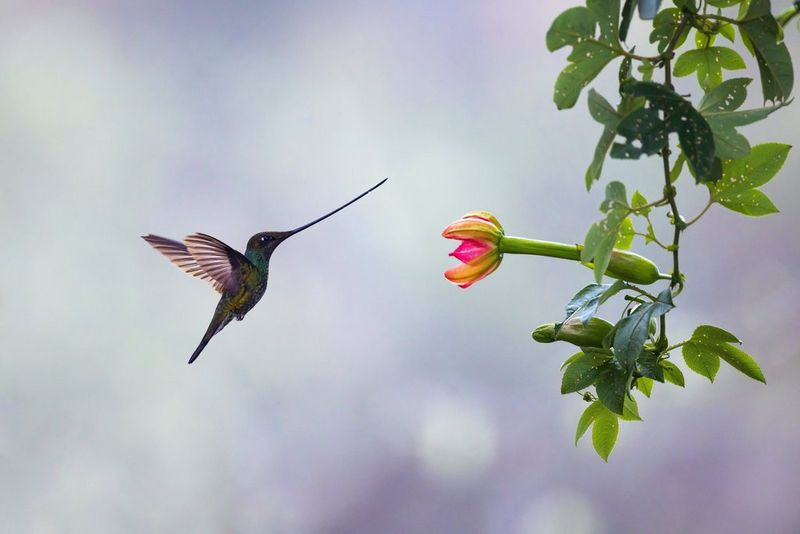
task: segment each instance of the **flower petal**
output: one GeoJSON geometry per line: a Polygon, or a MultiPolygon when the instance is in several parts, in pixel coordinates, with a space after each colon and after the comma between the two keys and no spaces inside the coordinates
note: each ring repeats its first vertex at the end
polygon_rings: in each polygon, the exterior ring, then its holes
{"type": "Polygon", "coordinates": [[[470,239],[465,239],[450,255],[465,263],[475,263],[481,260],[484,255],[496,252],[497,248],[493,243],[484,240],[470,239]]]}
{"type": "Polygon", "coordinates": [[[502,234],[491,222],[478,218],[462,219],[452,223],[443,230],[442,236],[449,239],[484,239],[491,238],[498,241],[502,234]]]}
{"type": "Polygon", "coordinates": [[[474,211],[466,214],[462,217],[463,219],[474,218],[484,220],[491,223],[495,226],[501,231],[503,231],[502,226],[499,221],[495,216],[488,212],[484,211],[474,211]]]}
{"type": "Polygon", "coordinates": [[[498,256],[488,255],[481,261],[473,264],[464,263],[448,270],[444,273],[445,277],[451,282],[463,288],[467,288],[474,283],[486,277],[499,267],[502,257],[498,256]]]}

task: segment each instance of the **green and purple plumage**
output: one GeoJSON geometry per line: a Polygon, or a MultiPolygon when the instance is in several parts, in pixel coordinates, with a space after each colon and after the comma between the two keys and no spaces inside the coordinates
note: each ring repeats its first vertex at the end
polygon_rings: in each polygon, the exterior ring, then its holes
{"type": "Polygon", "coordinates": [[[258,233],[251,237],[243,254],[210,235],[199,233],[189,235],[181,242],[151,234],[142,237],[152,246],[185,272],[210,282],[221,295],[220,299],[208,328],[199,345],[189,359],[190,364],[196,359],[211,339],[234,319],[241,320],[263,296],[267,286],[270,258],[276,247],[287,238],[323,220],[355,202],[384,183],[386,178],[368,190],[340,207],[313,221],[291,231],[258,233]]]}

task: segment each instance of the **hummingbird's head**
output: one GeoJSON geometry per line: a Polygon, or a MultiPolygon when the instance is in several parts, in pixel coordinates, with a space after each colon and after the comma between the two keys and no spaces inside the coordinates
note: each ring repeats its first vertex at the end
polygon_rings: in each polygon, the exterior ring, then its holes
{"type": "Polygon", "coordinates": [[[256,234],[249,239],[247,246],[247,250],[258,250],[266,253],[271,254],[277,246],[292,234],[292,232],[283,231],[285,232],[263,232],[256,234]]]}

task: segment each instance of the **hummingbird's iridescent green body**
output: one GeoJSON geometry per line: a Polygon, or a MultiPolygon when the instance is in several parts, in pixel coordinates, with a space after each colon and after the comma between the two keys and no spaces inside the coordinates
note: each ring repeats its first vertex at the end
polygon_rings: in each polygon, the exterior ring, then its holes
{"type": "Polygon", "coordinates": [[[213,336],[220,332],[232,319],[241,320],[255,306],[265,293],[268,279],[270,258],[276,247],[287,238],[323,220],[358,200],[384,183],[386,179],[334,211],[291,231],[258,233],[250,237],[244,255],[208,234],[196,233],[188,236],[181,242],[150,234],[142,238],[187,273],[209,281],[222,295],[206,332],[197,348],[189,359],[190,364],[196,359],[213,336]]]}

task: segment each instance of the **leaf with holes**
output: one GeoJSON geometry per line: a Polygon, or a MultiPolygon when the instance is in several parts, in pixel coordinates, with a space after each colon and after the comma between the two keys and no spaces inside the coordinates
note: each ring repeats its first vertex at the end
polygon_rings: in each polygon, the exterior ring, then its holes
{"type": "Polygon", "coordinates": [[[763,96],[765,101],[780,101],[788,99],[791,93],[793,85],[793,68],[791,58],[787,48],[781,37],[782,30],[771,13],[771,8],[769,0],[751,0],[748,10],[739,27],[743,40],[757,60],[761,80],[763,96]]]}
{"type": "MultiPolygon", "coordinates": [[[[653,29],[649,37],[650,43],[657,43],[658,52],[663,53],[666,49],[670,41],[677,30],[682,18],[680,9],[676,8],[668,8],[659,12],[653,20],[653,29]]],[[[686,24],[676,42],[675,48],[679,48],[685,41],[691,28],[690,25],[686,24]]]]}
{"type": "Polygon", "coordinates": [[[559,75],[555,84],[554,101],[559,109],[572,108],[583,88],[596,77],[609,62],[620,55],[615,49],[619,47],[618,28],[620,7],[619,0],[587,0],[587,7],[574,7],[560,14],[554,21],[546,35],[546,43],[549,50],[554,51],[566,46],[572,46],[573,50],[568,57],[569,64],[559,75]]]}
{"type": "Polygon", "coordinates": [[[683,346],[683,354],[688,366],[700,374],[707,377],[712,381],[719,367],[719,361],[723,360],[750,378],[766,383],[765,378],[761,369],[753,358],[732,343],[741,343],[734,335],[717,327],[706,325],[701,325],[693,332],[692,336],[683,346]]]}
{"type": "Polygon", "coordinates": [[[676,60],[673,73],[677,78],[696,72],[699,84],[706,92],[721,84],[723,79],[722,70],[737,70],[746,68],[745,62],[738,53],[729,48],[713,46],[686,51],[676,60]]]}
{"type": "Polygon", "coordinates": [[[768,183],[777,173],[782,168],[791,146],[777,143],[765,143],[752,148],[748,156],[737,160],[728,160],[723,163],[722,178],[716,182],[708,185],[712,200],[734,211],[751,216],[761,216],[777,212],[778,210],[767,196],[756,188],[768,183]]]}
{"type": "Polygon", "coordinates": [[[690,102],[673,91],[653,82],[630,81],[623,85],[622,90],[625,94],[646,99],[649,105],[645,108],[638,108],[623,118],[618,125],[618,133],[626,139],[626,143],[615,143],[611,151],[611,156],[617,158],[638,159],[642,154],[652,155],[657,153],[666,146],[669,133],[676,132],[679,138],[681,149],[694,171],[698,182],[712,181],[717,178],[715,168],[718,163],[711,128],[701,114],[694,108],[690,102]]]}

